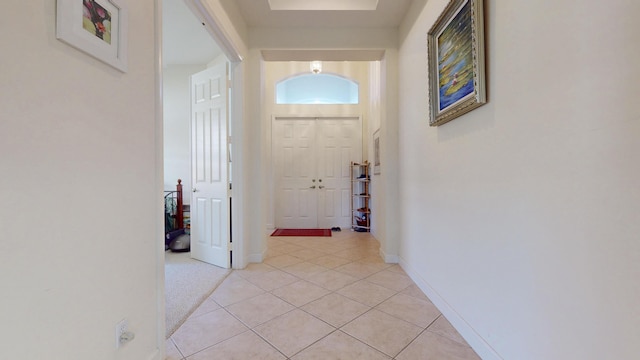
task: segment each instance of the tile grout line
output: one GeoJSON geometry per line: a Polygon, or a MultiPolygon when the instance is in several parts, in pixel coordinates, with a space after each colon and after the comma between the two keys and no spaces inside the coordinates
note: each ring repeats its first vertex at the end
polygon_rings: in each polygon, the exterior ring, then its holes
{"type": "MultiPolygon", "coordinates": [[[[403,272],[391,270],[392,265],[379,268],[363,277],[336,269],[355,264],[361,265],[370,269],[379,266],[377,262],[366,263],[362,260],[379,256],[379,254],[372,254],[362,257],[355,256],[343,257],[335,254],[359,248],[362,244],[352,244],[345,248],[327,253],[311,247],[307,244],[299,245],[298,243],[286,242],[290,245],[301,247],[273,257],[286,255],[300,260],[300,262],[287,265],[278,266],[263,262],[271,268],[266,271],[259,271],[255,274],[248,273],[244,275],[237,274],[240,279],[260,289],[262,292],[239,301],[235,301],[225,306],[213,299],[213,295],[228,278],[238,269],[229,272],[207,299],[211,300],[233,318],[245,326],[247,330],[209,346],[191,355],[193,355],[250,331],[268,344],[284,357],[290,359],[339,331],[343,334],[385,356],[390,356],[371,345],[345,332],[343,328],[374,310],[377,310],[395,319],[415,326],[419,326],[377,308],[383,303],[407,290],[411,284],[399,290],[391,289],[368,279],[384,271],[405,276],[403,272]],[[316,340],[291,356],[285,354],[255,330],[259,326],[290,313],[299,310],[331,327],[332,331],[316,340]],[[269,294],[294,308],[273,318],[251,327],[230,311],[228,307],[253,299],[264,294],[269,294]],[[337,295],[354,302],[367,307],[367,310],[338,327],[301,308],[331,295],[337,295]],[[301,281],[317,286],[328,293],[298,306],[275,294],[273,292],[301,281]],[[361,281],[376,286],[392,291],[394,293],[371,305],[367,304],[338,292],[361,281]],[[279,271],[295,278],[295,281],[267,290],[248,279],[253,277],[266,274],[275,271],[279,271]],[[308,277],[331,270],[356,280],[335,289],[331,289],[312,281],[308,277]],[[305,274],[301,276],[284,269],[302,264],[317,266],[324,270],[305,274]],[[332,256],[349,262],[330,268],[313,262],[313,260],[327,256],[332,256]],[[306,250],[317,252],[317,256],[304,259],[290,254],[306,250]]],[[[394,356],[389,358],[395,358],[409,347],[420,336],[432,326],[442,315],[441,313],[425,327],[405,346],[394,356]]],[[[187,359],[171,338],[172,342],[182,357],[182,359],[187,359]]],[[[424,300],[418,297],[408,294],[403,294],[414,299],[424,300]]],[[[364,253],[369,251],[367,241],[364,253]]],[[[290,239],[291,242],[297,239],[290,239]]]]}
{"type": "MultiPolygon", "coordinates": [[[[263,323],[259,324],[254,327],[250,327],[240,319],[233,314],[225,307],[223,307],[228,313],[249,328],[250,330],[268,343],[284,356],[290,359],[290,357],[288,357],[273,344],[259,334],[255,329],[260,326],[268,322],[278,318],[284,316],[292,311],[299,310],[335,329],[328,334],[318,339],[296,353],[291,356],[293,357],[297,355],[320,341],[325,338],[338,331],[340,331],[348,336],[353,337],[347,333],[341,330],[343,327],[359,318],[372,310],[381,303],[394,296],[395,296],[401,292],[392,289],[388,289],[396,292],[392,295],[374,306],[372,306],[358,302],[357,300],[352,299],[336,292],[348,286],[360,281],[367,281],[366,278],[374,275],[379,272],[387,270],[385,268],[371,274],[363,278],[359,278],[354,282],[346,285],[342,287],[335,290],[328,289],[321,286],[319,286],[325,290],[329,291],[329,293],[314,300],[308,302],[300,306],[296,306],[272,293],[274,291],[287,286],[291,284],[284,285],[280,287],[265,292],[270,294],[274,296],[292,306],[295,308],[291,310],[277,316],[263,323]],[[311,313],[301,308],[313,302],[333,294],[339,295],[363,305],[368,307],[367,311],[366,311],[359,315],[342,325],[338,327],[331,324],[311,313]]],[[[306,279],[300,277],[300,276],[287,272],[281,268],[276,268],[276,270],[279,270],[289,274],[297,278],[297,281],[304,281],[312,283],[306,279]]],[[[374,347],[356,338],[353,339],[360,342],[378,352],[384,354],[374,347]]],[[[250,298],[235,303],[235,304],[252,299],[250,298]]],[[[313,264],[306,260],[301,263],[308,263],[313,264]]],[[[346,274],[336,270],[336,271],[346,275],[353,276],[349,274],[346,274]]],[[[349,264],[357,262],[357,260],[351,262],[347,264],[349,264]]],[[[298,264],[287,265],[289,266],[293,266],[298,264]]],[[[227,306],[234,305],[232,304],[227,306]]],[[[318,284],[314,284],[318,286],[318,284]]],[[[382,287],[386,289],[386,287],[382,287]]]]}
{"type": "Polygon", "coordinates": [[[399,355],[401,354],[412,344],[425,332],[427,331],[427,328],[425,328],[417,335],[405,346],[395,355],[393,356],[392,357],[393,360],[396,360],[399,355]]]}
{"type": "Polygon", "coordinates": [[[264,341],[270,346],[287,359],[289,359],[289,357],[285,354],[267,339],[265,338],[259,333],[254,329],[250,329],[250,331],[254,333],[257,336],[264,341]]]}
{"type": "Polygon", "coordinates": [[[171,336],[169,339],[166,340],[172,341],[171,342],[178,351],[181,356],[181,360],[187,359],[186,358],[183,353],[179,348],[175,342],[172,338],[171,336]]]}

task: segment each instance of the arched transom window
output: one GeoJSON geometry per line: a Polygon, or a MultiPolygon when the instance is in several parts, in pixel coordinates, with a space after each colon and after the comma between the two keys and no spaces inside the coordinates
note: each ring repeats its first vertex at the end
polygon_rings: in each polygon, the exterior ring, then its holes
{"type": "Polygon", "coordinates": [[[326,74],[304,74],[291,77],[281,81],[276,84],[276,104],[359,104],[359,86],[357,82],[336,75],[326,74]]]}

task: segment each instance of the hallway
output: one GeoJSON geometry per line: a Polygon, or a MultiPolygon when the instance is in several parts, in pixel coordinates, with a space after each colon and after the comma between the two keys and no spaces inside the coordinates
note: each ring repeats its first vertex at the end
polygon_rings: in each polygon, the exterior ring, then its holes
{"type": "Polygon", "coordinates": [[[379,243],[369,233],[358,233],[344,230],[329,237],[269,237],[267,256],[263,264],[250,264],[246,269],[234,271],[167,341],[167,359],[205,360],[210,359],[372,359],[449,359],[456,360],[479,359],[474,352],[398,265],[384,264],[378,254],[379,243]]]}

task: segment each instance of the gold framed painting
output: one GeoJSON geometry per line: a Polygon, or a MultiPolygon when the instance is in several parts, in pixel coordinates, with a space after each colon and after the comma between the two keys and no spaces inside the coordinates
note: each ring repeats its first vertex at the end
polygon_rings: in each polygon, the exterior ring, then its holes
{"type": "Polygon", "coordinates": [[[444,124],[486,103],[484,31],[484,23],[483,0],[451,0],[443,12],[433,25],[428,34],[429,100],[430,114],[429,125],[436,126],[444,124]]]}

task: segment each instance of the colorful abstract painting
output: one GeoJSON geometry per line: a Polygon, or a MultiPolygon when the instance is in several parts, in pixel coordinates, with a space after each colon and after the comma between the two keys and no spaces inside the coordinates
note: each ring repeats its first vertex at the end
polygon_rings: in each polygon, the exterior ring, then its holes
{"type": "Polygon", "coordinates": [[[111,13],[97,2],[94,0],[83,0],[83,28],[108,44],[111,44],[111,13]]]}
{"type": "Polygon", "coordinates": [[[468,1],[445,28],[437,39],[438,53],[439,99],[439,110],[441,111],[454,104],[468,95],[474,93],[474,78],[473,70],[471,8],[468,1]]]}
{"type": "Polygon", "coordinates": [[[127,72],[128,15],[126,0],[56,0],[56,38],[81,51],[123,72],[127,72]]]}
{"type": "Polygon", "coordinates": [[[450,0],[448,5],[430,29],[428,35],[429,105],[429,126],[440,126],[486,103],[486,98],[484,40],[484,23],[483,0],[450,0]]]}

